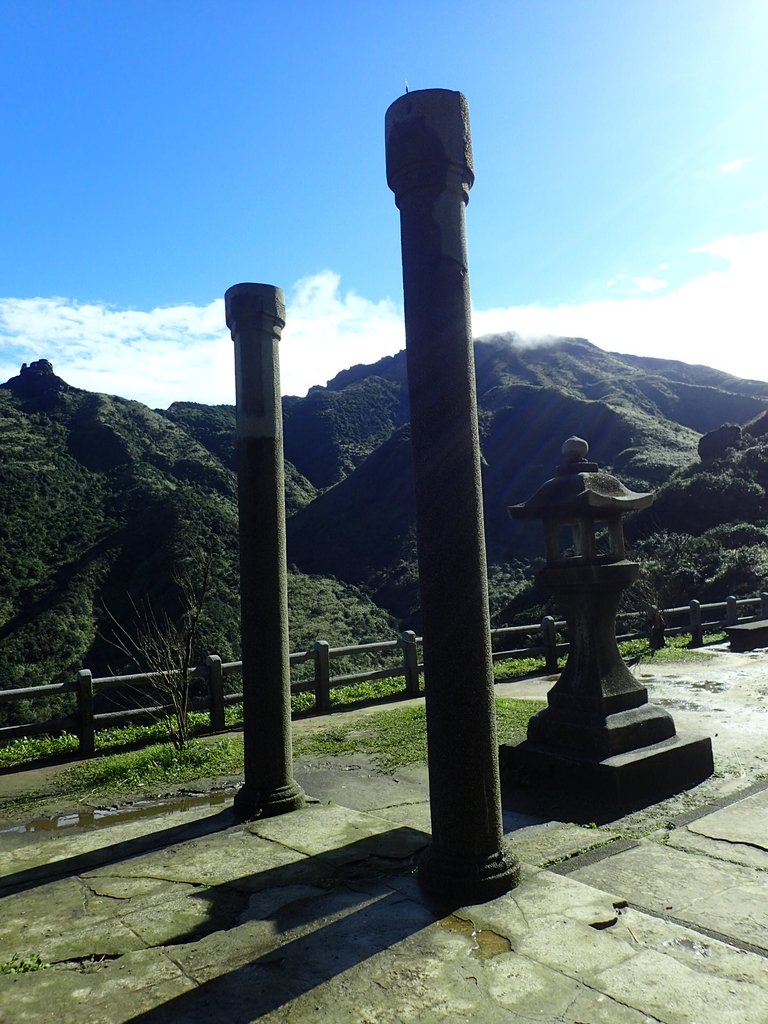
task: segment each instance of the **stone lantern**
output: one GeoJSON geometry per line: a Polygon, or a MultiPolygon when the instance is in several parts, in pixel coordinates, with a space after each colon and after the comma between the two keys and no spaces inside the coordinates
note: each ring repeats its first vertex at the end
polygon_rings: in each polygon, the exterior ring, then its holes
{"type": "Polygon", "coordinates": [[[508,510],[514,518],[543,520],[546,546],[546,565],[536,576],[538,586],[553,593],[569,627],[570,651],[565,668],[546,698],[549,705],[530,720],[526,742],[501,746],[501,764],[522,769],[561,784],[577,784],[585,796],[602,796],[626,805],[644,804],[697,784],[713,772],[711,743],[708,737],[680,737],[669,712],[648,702],[648,693],[624,663],[615,640],[616,615],[622,592],[638,577],[639,565],[625,558],[622,514],[650,506],[654,495],[630,491],[619,480],[588,460],[588,442],[573,436],[563,444],[564,461],[554,478],[546,482],[531,499],[508,510]]]}

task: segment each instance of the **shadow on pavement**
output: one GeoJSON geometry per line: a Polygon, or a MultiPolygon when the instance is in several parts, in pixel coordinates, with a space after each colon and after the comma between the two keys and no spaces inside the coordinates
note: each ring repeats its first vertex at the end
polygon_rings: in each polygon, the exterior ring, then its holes
{"type": "Polygon", "coordinates": [[[68,858],[48,863],[0,878],[0,897],[30,889],[64,877],[73,876],[109,864],[113,864],[175,844],[222,831],[234,825],[238,821],[231,807],[216,814],[90,851],[68,858]]]}
{"type": "MultiPolygon", "coordinates": [[[[159,1024],[225,1020],[230,1024],[247,1024],[317,989],[317,1004],[305,1007],[314,1019],[333,1020],[333,1000],[341,996],[319,988],[415,934],[457,908],[458,904],[432,904],[421,892],[412,873],[413,855],[428,837],[409,828],[400,828],[307,858],[296,867],[302,871],[286,886],[286,868],[277,868],[242,878],[200,894],[216,913],[216,903],[234,887],[253,891],[250,903],[228,930],[209,936],[209,950],[201,943],[185,946],[174,945],[168,951],[173,960],[198,987],[131,1018],[130,1024],[159,1024]],[[328,867],[333,867],[336,878],[328,883],[328,867]]],[[[376,968],[369,965],[363,978],[363,988],[379,985],[376,968]]]]}

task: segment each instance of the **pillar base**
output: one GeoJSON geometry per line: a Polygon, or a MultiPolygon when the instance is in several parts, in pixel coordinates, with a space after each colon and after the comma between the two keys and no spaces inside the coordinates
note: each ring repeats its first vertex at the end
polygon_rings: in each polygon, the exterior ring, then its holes
{"type": "Polygon", "coordinates": [[[297,783],[293,782],[286,785],[278,787],[269,792],[260,791],[246,783],[237,792],[234,799],[234,810],[239,817],[246,820],[274,816],[300,809],[306,806],[306,798],[303,790],[297,783]]]}
{"type": "Polygon", "coordinates": [[[423,889],[429,893],[457,900],[463,903],[478,903],[493,899],[516,887],[520,880],[520,862],[505,839],[498,852],[486,858],[469,858],[457,857],[435,850],[433,844],[426,850],[418,865],[418,880],[423,889]]]}
{"type": "Polygon", "coordinates": [[[679,733],[673,737],[630,751],[599,759],[582,757],[543,747],[528,740],[518,744],[503,744],[499,751],[501,771],[518,770],[529,776],[535,785],[546,789],[551,793],[553,785],[587,802],[596,801],[614,805],[623,810],[636,809],[656,802],[699,784],[711,775],[714,769],[711,741],[707,736],[679,733]]]}

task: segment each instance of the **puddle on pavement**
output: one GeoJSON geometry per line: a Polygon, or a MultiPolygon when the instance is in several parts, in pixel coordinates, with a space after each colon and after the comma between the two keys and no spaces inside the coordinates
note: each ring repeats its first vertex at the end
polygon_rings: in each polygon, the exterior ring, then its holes
{"type": "Polygon", "coordinates": [[[653,704],[678,710],[702,712],[710,710],[704,706],[682,698],[654,697],[652,702],[653,704]]]}
{"type": "Polygon", "coordinates": [[[505,937],[489,929],[478,929],[472,921],[461,918],[455,915],[450,915],[438,922],[442,928],[452,933],[464,935],[471,939],[473,944],[470,955],[478,959],[487,959],[512,950],[511,942],[505,937]]]}
{"type": "Polygon", "coordinates": [[[708,692],[715,693],[722,692],[728,688],[725,682],[710,680],[704,680],[700,681],[695,681],[691,683],[692,688],[698,690],[704,690],[708,692]]]}
{"type": "Polygon", "coordinates": [[[4,832],[26,833],[41,832],[56,832],[60,830],[72,828],[91,828],[110,825],[153,816],[165,816],[200,808],[223,806],[233,799],[235,790],[223,790],[204,794],[189,794],[164,800],[138,801],[129,805],[83,809],[75,813],[44,818],[38,818],[26,823],[0,830],[0,834],[4,832]]]}

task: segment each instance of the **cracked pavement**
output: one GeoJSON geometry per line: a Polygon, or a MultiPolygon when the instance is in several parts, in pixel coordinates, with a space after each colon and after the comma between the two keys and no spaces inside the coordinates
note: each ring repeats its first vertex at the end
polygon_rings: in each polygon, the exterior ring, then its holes
{"type": "MultiPolygon", "coordinates": [[[[332,1021],[341,1024],[474,1021],[551,1024],[764,1024],[768,1019],[768,787],[745,778],[739,788],[725,771],[702,793],[719,801],[708,806],[695,794],[648,809],[643,820],[658,826],[633,831],[638,815],[589,828],[508,808],[504,819],[524,868],[520,887],[484,905],[462,907],[426,898],[413,873],[414,859],[429,840],[428,808],[419,769],[380,779],[365,763],[339,775],[332,794],[332,766],[306,763],[302,783],[323,800],[281,817],[240,824],[227,802],[158,815],[35,833],[0,831],[0,964],[39,953],[47,968],[0,976],[1,1024],[164,1024],[332,1021]]],[[[763,744],[755,739],[741,754],[762,765],[763,744]]],[[[725,689],[702,688],[706,700],[722,701],[725,689]]],[[[666,679],[664,692],[675,693],[676,679],[666,679]]],[[[726,723],[736,736],[736,718],[726,723]]]]}

